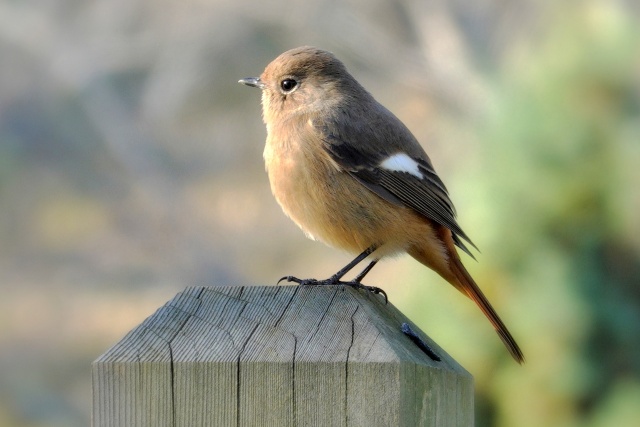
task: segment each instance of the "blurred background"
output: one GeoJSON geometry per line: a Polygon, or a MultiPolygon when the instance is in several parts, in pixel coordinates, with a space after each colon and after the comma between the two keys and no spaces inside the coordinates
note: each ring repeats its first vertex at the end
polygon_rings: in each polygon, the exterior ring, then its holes
{"type": "Polygon", "coordinates": [[[87,426],[91,418],[90,363],[176,293],[191,285],[272,285],[283,275],[327,277],[350,260],[350,256],[310,241],[284,216],[271,196],[261,157],[265,136],[258,91],[236,84],[239,78],[259,75],[266,64],[284,50],[308,43],[333,51],[372,94],[405,122],[427,149],[459,212],[459,222],[481,250],[477,263],[465,255],[463,259],[523,348],[528,362],[522,367],[514,363],[479,310],[444,281],[407,256],[380,264],[366,282],[386,289],[392,301],[476,377],[477,426],[636,426],[640,411],[640,4],[630,0],[539,1],[351,0],[347,1],[113,0],[0,0],[0,426],[87,426]]]}

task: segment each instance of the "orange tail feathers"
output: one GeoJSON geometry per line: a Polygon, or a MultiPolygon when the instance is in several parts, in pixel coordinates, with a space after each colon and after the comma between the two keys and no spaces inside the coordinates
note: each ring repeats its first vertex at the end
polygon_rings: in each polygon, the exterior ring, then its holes
{"type": "Polygon", "coordinates": [[[502,341],[514,359],[521,365],[524,361],[524,355],[513,337],[485,296],[463,265],[456,251],[450,230],[444,227],[438,227],[434,230],[442,245],[438,250],[434,250],[433,241],[425,242],[426,246],[431,245],[430,249],[426,247],[422,248],[415,246],[409,248],[408,253],[420,262],[438,273],[457,289],[474,301],[491,323],[502,341]]]}
{"type": "Polygon", "coordinates": [[[524,355],[513,337],[494,309],[473,279],[462,264],[456,253],[450,260],[451,269],[459,284],[453,284],[475,302],[491,323],[502,341],[514,359],[521,364],[524,362],[524,355]]]}

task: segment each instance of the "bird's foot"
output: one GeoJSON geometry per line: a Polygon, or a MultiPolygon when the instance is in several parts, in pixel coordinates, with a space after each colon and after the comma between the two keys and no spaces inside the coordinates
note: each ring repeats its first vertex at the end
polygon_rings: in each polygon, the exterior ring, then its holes
{"type": "Polygon", "coordinates": [[[294,276],[284,276],[278,280],[277,284],[279,284],[283,281],[296,283],[299,285],[305,286],[324,285],[333,285],[338,284],[338,281],[334,281],[330,278],[325,280],[309,279],[300,279],[294,276]]]}
{"type": "Polygon", "coordinates": [[[378,287],[364,285],[358,281],[354,280],[355,281],[343,282],[338,282],[343,285],[350,286],[356,289],[362,289],[377,295],[377,294],[381,294],[385,300],[385,304],[389,303],[388,302],[388,297],[385,291],[378,287]]]}
{"type": "Polygon", "coordinates": [[[284,276],[277,282],[278,284],[283,281],[296,283],[302,286],[331,285],[340,285],[349,286],[358,289],[362,289],[370,292],[374,294],[382,294],[385,299],[385,304],[388,303],[388,297],[386,293],[383,289],[377,287],[364,285],[357,280],[349,281],[341,281],[334,276],[324,280],[310,279],[300,279],[294,276],[284,276]]]}

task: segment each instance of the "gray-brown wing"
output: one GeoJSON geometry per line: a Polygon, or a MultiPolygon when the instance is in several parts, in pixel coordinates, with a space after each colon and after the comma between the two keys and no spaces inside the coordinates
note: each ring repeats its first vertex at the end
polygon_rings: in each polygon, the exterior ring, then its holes
{"type": "MultiPolygon", "coordinates": [[[[365,147],[351,143],[345,135],[340,135],[334,127],[324,125],[315,127],[322,132],[324,147],[333,160],[344,170],[369,189],[389,202],[408,206],[420,214],[451,230],[454,241],[458,247],[474,258],[462,240],[477,248],[457,223],[455,209],[444,184],[438,176],[421,148],[413,147],[412,153],[403,152],[416,163],[421,176],[407,172],[390,170],[380,166],[383,161],[393,155],[399,153],[397,144],[375,144],[382,149],[371,150],[371,144],[365,147]]],[[[365,130],[357,135],[358,138],[379,137],[376,135],[368,135],[365,130]]],[[[403,133],[413,136],[403,127],[403,133]]],[[[343,128],[341,133],[349,134],[343,128]]]]}
{"type": "Polygon", "coordinates": [[[472,257],[474,257],[461,239],[463,239],[477,249],[475,245],[457,223],[455,216],[455,210],[449,198],[443,185],[437,185],[440,179],[419,178],[407,172],[391,171],[379,168],[355,170],[347,172],[368,188],[389,201],[394,201],[385,195],[390,194],[394,198],[422,215],[451,230],[455,244],[472,257]]]}

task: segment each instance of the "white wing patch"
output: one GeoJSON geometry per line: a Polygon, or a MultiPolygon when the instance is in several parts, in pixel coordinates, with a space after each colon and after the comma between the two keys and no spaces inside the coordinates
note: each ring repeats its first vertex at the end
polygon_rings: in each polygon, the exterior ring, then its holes
{"type": "Polygon", "coordinates": [[[418,163],[406,154],[404,153],[396,153],[386,159],[380,163],[380,167],[390,171],[399,172],[403,172],[408,173],[417,177],[420,179],[424,178],[418,167],[418,163]]]}

